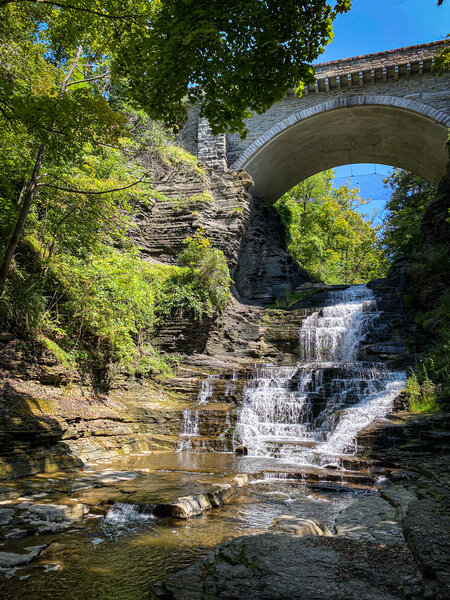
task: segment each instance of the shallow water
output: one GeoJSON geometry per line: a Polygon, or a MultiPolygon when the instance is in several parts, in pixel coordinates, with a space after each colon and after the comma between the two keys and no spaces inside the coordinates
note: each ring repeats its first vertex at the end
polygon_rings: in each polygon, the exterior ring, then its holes
{"type": "MultiPolygon", "coordinates": [[[[21,547],[53,543],[39,561],[16,572],[14,577],[2,581],[0,598],[31,600],[65,600],[116,599],[139,600],[147,598],[151,584],[193,563],[224,541],[243,535],[254,534],[266,531],[273,519],[282,514],[287,514],[323,520],[331,528],[338,512],[356,500],[356,495],[337,493],[315,493],[307,488],[273,480],[256,480],[245,487],[229,504],[189,520],[159,519],[114,507],[106,517],[83,519],[80,529],[52,535],[30,536],[26,540],[17,540],[21,547]],[[29,575],[29,579],[23,581],[18,578],[29,575]]],[[[158,468],[180,470],[149,473],[147,481],[166,483],[164,494],[175,495],[181,488],[185,493],[189,488],[188,482],[197,479],[216,481],[225,476],[220,474],[207,477],[207,473],[226,473],[225,477],[241,472],[257,474],[276,461],[238,457],[228,454],[166,453],[131,457],[119,462],[101,465],[102,475],[108,469],[120,467],[127,473],[130,469],[155,467],[157,459],[158,468]]],[[[93,474],[88,469],[77,481],[85,480],[93,474]]]]}

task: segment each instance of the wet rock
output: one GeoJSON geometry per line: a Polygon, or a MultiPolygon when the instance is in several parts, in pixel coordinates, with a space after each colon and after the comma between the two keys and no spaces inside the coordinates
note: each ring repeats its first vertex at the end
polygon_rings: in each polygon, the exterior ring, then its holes
{"type": "Polygon", "coordinates": [[[23,538],[31,534],[30,530],[17,528],[8,532],[4,537],[6,539],[18,539],[23,538]]]}
{"type": "Polygon", "coordinates": [[[181,497],[177,500],[173,502],[163,503],[158,503],[151,506],[151,512],[156,516],[186,519],[201,515],[204,512],[223,505],[238,492],[240,488],[244,487],[248,482],[248,475],[240,475],[233,478],[232,483],[214,484],[214,489],[203,494],[181,497]]]}
{"type": "Polygon", "coordinates": [[[287,533],[298,536],[323,536],[332,537],[332,533],[326,525],[322,521],[309,519],[286,515],[281,515],[273,520],[268,529],[278,532],[287,533]]]}
{"type": "Polygon", "coordinates": [[[29,552],[25,554],[12,553],[4,552],[0,552],[0,570],[10,569],[16,567],[22,566],[31,563],[34,559],[38,557],[42,551],[46,548],[46,545],[39,546],[35,546],[24,548],[29,552]]]}
{"type": "Polygon", "coordinates": [[[403,530],[408,544],[418,564],[424,578],[427,593],[426,597],[435,600],[444,600],[449,598],[450,594],[450,523],[444,504],[445,498],[439,497],[435,499],[427,498],[411,502],[403,522],[403,530]]]}
{"type": "Polygon", "coordinates": [[[420,600],[422,592],[421,580],[411,556],[406,546],[385,546],[380,544],[326,537],[302,538],[289,535],[268,533],[263,535],[243,537],[221,545],[212,553],[195,565],[153,586],[150,597],[154,600],[204,600],[209,597],[224,600],[290,600],[294,599],[309,600],[387,600],[399,599],[420,600]]]}
{"type": "Polygon", "coordinates": [[[336,534],[340,537],[381,542],[388,544],[399,544],[404,543],[400,518],[395,509],[391,504],[379,496],[368,496],[353,504],[340,513],[335,522],[335,528],[336,534]]]}
{"type": "Polygon", "coordinates": [[[5,525],[9,523],[13,517],[15,512],[13,509],[3,508],[1,509],[0,510],[0,526],[5,525]]]}
{"type": "Polygon", "coordinates": [[[25,514],[21,515],[23,520],[29,521],[61,523],[69,522],[77,519],[81,519],[89,513],[89,509],[88,506],[82,503],[74,502],[70,504],[34,504],[26,503],[18,504],[17,508],[25,511],[25,514]]]}
{"type": "Polygon", "coordinates": [[[381,497],[388,501],[395,509],[398,516],[402,518],[406,514],[409,504],[417,499],[417,496],[410,486],[408,487],[400,485],[393,485],[387,488],[384,488],[380,491],[381,497]]]}

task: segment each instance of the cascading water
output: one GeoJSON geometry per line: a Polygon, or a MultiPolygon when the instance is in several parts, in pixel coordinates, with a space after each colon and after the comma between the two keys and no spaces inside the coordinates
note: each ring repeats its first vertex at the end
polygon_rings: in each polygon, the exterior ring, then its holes
{"type": "MultiPolygon", "coordinates": [[[[199,436],[199,410],[184,409],[183,413],[183,417],[179,443],[178,444],[178,451],[189,450],[192,448],[192,438],[199,436]]],[[[206,404],[213,394],[214,392],[214,381],[219,377],[214,374],[210,374],[207,378],[202,381],[200,390],[197,397],[197,406],[200,405],[206,404]]]]}
{"type": "Polygon", "coordinates": [[[268,366],[256,370],[254,378],[245,385],[243,403],[236,430],[236,440],[246,448],[249,455],[275,457],[301,464],[320,465],[339,462],[339,455],[356,451],[355,442],[357,432],[377,418],[386,416],[392,408],[393,400],[405,384],[405,373],[398,371],[389,371],[383,363],[357,361],[359,344],[378,315],[373,294],[366,286],[351,286],[347,289],[330,292],[329,306],[320,309],[304,320],[300,332],[300,366],[291,368],[268,366]]]}

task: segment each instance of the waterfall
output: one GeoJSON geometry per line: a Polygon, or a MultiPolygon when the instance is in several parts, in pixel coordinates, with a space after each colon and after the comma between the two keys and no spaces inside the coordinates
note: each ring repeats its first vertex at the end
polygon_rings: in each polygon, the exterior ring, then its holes
{"type": "Polygon", "coordinates": [[[209,400],[212,395],[214,391],[214,381],[219,378],[217,374],[209,374],[207,378],[202,381],[200,391],[197,398],[197,404],[205,404],[209,400]]]}
{"type": "Polygon", "coordinates": [[[405,385],[405,373],[398,371],[389,371],[382,362],[357,361],[359,345],[378,315],[373,292],[365,286],[357,285],[343,290],[330,292],[329,305],[318,310],[304,320],[299,333],[300,355],[301,363],[296,367],[277,367],[269,365],[256,369],[254,377],[244,387],[243,403],[236,430],[236,442],[247,448],[249,456],[276,457],[300,464],[321,465],[332,462],[339,463],[339,455],[354,453],[356,433],[375,419],[386,416],[392,408],[394,398],[405,385]]]}
{"type": "MultiPolygon", "coordinates": [[[[177,450],[180,451],[192,449],[192,438],[199,436],[199,410],[184,409],[183,413],[182,426],[181,425],[180,439],[177,450]]],[[[218,375],[214,374],[210,374],[201,382],[201,386],[197,398],[196,406],[202,405],[207,403],[214,393],[214,381],[218,379],[218,375]]]]}
{"type": "Polygon", "coordinates": [[[180,435],[180,439],[177,450],[179,451],[188,450],[192,448],[192,438],[199,435],[199,412],[195,410],[185,409],[183,412],[183,417],[181,431],[180,435]]]}

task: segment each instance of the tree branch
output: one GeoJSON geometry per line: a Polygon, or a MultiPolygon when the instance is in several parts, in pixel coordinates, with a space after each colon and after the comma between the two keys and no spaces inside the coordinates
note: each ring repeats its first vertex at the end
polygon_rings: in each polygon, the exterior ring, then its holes
{"type": "Polygon", "coordinates": [[[60,89],[59,95],[62,96],[66,90],[69,81],[78,63],[82,51],[82,47],[80,44],[77,48],[74,60],[68,71],[65,76],[60,89]]]}
{"type": "Polygon", "coordinates": [[[153,183],[150,181],[143,181],[148,174],[144,174],[140,179],[133,182],[125,186],[102,191],[82,190],[67,188],[60,186],[48,183],[39,183],[37,187],[49,187],[56,190],[71,193],[89,195],[101,195],[111,193],[128,189],[137,185],[140,183],[153,183]]]}
{"type": "Polygon", "coordinates": [[[117,15],[113,15],[99,11],[91,9],[58,2],[55,2],[51,0],[0,0],[0,7],[11,3],[26,2],[36,4],[44,4],[60,8],[93,14],[100,17],[114,20],[118,20],[130,18],[144,17],[144,15],[128,14],[117,15]]]}
{"type": "Polygon", "coordinates": [[[97,80],[102,79],[110,75],[110,72],[109,71],[103,75],[98,76],[70,82],[67,85],[67,87],[78,84],[82,83],[89,82],[97,80]]]}

